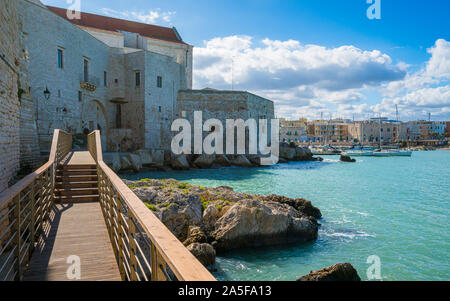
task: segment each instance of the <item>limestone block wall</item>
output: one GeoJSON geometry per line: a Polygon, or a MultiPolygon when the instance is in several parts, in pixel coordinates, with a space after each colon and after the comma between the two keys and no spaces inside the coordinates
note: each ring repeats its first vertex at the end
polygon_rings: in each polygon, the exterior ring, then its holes
{"type": "Polygon", "coordinates": [[[88,33],[64,19],[54,14],[44,7],[25,1],[19,1],[23,27],[26,37],[25,41],[29,55],[29,62],[28,67],[31,90],[31,97],[35,106],[40,149],[44,151],[49,150],[53,131],[56,127],[72,133],[81,133],[84,129],[93,130],[98,129],[99,124],[102,128],[102,135],[107,135],[107,129],[103,128],[112,118],[114,111],[107,98],[108,85],[104,85],[103,77],[106,70],[109,78],[114,78],[114,70],[110,70],[110,47],[88,33]],[[84,58],[89,60],[89,80],[97,84],[97,90],[90,92],[80,88],[84,70],[84,58]],[[57,49],[63,49],[63,69],[57,67],[57,49]],[[49,100],[45,99],[43,92],[46,86],[50,90],[51,96],[49,100]],[[82,98],[78,98],[80,90],[82,98]],[[98,104],[98,109],[93,106],[98,104]],[[97,112],[104,114],[99,116],[97,112]]]}
{"type": "Polygon", "coordinates": [[[21,51],[18,38],[20,30],[20,23],[17,11],[17,4],[16,0],[2,0],[0,3],[0,54],[8,63],[0,59],[0,191],[4,190],[8,187],[8,183],[14,176],[19,169],[20,147],[20,104],[18,96],[19,82],[18,68],[21,51]]]}
{"type": "Polygon", "coordinates": [[[172,137],[170,128],[175,116],[175,109],[177,96],[178,92],[181,88],[180,84],[181,79],[184,75],[184,71],[182,66],[174,61],[171,57],[150,52],[146,52],[146,82],[145,80],[147,94],[145,100],[145,148],[170,150],[171,138],[172,137]],[[157,87],[157,80],[158,76],[162,76],[162,87],[157,87]]]}
{"type": "Polygon", "coordinates": [[[22,97],[21,101],[20,116],[20,168],[28,172],[32,170],[37,168],[44,163],[40,158],[40,154],[37,131],[37,128],[35,120],[35,107],[31,99],[29,98],[22,97]]]}
{"type": "MultiPolygon", "coordinates": [[[[220,120],[224,128],[224,143],[226,143],[226,134],[225,132],[227,119],[241,119],[245,121],[251,118],[255,118],[259,129],[259,119],[274,119],[274,105],[272,101],[252,94],[244,91],[229,91],[207,90],[179,90],[176,108],[176,118],[185,118],[189,120],[193,129],[194,121],[194,111],[202,111],[203,122],[212,118],[220,120]]],[[[209,134],[204,131],[203,136],[204,138],[209,134]]],[[[248,137],[246,143],[248,146],[248,137]]],[[[270,131],[270,123],[269,128],[270,131]]]]}
{"type": "Polygon", "coordinates": [[[81,26],[77,26],[79,27],[107,45],[114,48],[124,48],[124,35],[120,33],[107,31],[88,27],[81,26]]]}
{"type": "Polygon", "coordinates": [[[148,38],[144,38],[144,42],[146,47],[145,49],[149,51],[172,57],[176,63],[180,64],[184,69],[185,74],[181,85],[183,89],[192,89],[192,81],[193,59],[193,47],[190,45],[175,43],[167,42],[148,38]]]}

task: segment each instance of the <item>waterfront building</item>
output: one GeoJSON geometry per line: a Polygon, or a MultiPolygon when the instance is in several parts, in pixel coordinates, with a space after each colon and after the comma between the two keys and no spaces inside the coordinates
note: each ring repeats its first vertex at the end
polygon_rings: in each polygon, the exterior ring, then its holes
{"type": "Polygon", "coordinates": [[[38,1],[20,0],[23,29],[26,35],[25,43],[29,56],[28,69],[31,97],[36,106],[37,131],[39,138],[39,149],[48,150],[54,128],[59,128],[75,134],[100,129],[102,134],[102,141],[107,150],[115,150],[119,147],[123,151],[145,148],[168,149],[170,145],[164,139],[170,135],[170,124],[174,117],[174,108],[178,90],[192,88],[192,47],[183,41],[175,28],[167,28],[117,19],[81,12],[79,19],[68,19],[66,9],[44,6],[38,1]],[[52,95],[49,99],[45,99],[42,94],[43,87],[47,87],[52,95]]]}
{"type": "Polygon", "coordinates": [[[396,121],[385,118],[372,118],[372,119],[363,121],[359,121],[353,122],[348,124],[348,129],[349,139],[354,142],[367,143],[377,143],[388,144],[397,142],[402,139],[402,131],[400,123],[396,121]]]}
{"type": "MultiPolygon", "coordinates": [[[[217,119],[222,123],[224,132],[224,145],[226,142],[226,120],[231,119],[236,120],[241,119],[244,121],[251,119],[256,119],[259,131],[259,119],[268,119],[268,133],[270,133],[270,120],[275,118],[273,101],[264,98],[245,91],[231,91],[217,90],[208,88],[201,90],[183,90],[179,91],[176,107],[177,112],[176,117],[186,119],[190,121],[192,128],[194,124],[194,112],[201,111],[202,113],[203,122],[209,119],[217,119]]],[[[203,139],[210,133],[204,132],[203,139]]],[[[248,134],[245,141],[248,147],[248,134]]]]}
{"type": "Polygon", "coordinates": [[[197,90],[192,92],[193,47],[182,39],[177,29],[146,24],[80,12],[78,17],[68,18],[68,10],[44,5],[38,0],[4,0],[2,4],[0,19],[2,30],[0,48],[2,57],[1,68],[2,125],[0,162],[2,169],[0,190],[4,188],[24,163],[36,166],[40,163],[40,156],[48,157],[53,130],[61,129],[73,134],[75,147],[86,148],[86,133],[100,129],[104,151],[132,152],[142,149],[170,152],[172,135],[171,123],[181,115],[176,104],[188,102],[194,105],[184,111],[196,108],[207,110],[211,107],[220,107],[219,115],[224,119],[236,116],[248,118],[274,118],[273,102],[246,92],[197,90]]]}
{"type": "Polygon", "coordinates": [[[336,119],[338,120],[316,120],[308,123],[308,127],[307,134],[312,138],[312,142],[328,143],[335,142],[341,142],[348,141],[348,124],[342,120],[336,119]]]}
{"type": "Polygon", "coordinates": [[[307,118],[302,118],[297,120],[289,121],[283,118],[280,121],[280,142],[308,142],[307,127],[307,118]]]}

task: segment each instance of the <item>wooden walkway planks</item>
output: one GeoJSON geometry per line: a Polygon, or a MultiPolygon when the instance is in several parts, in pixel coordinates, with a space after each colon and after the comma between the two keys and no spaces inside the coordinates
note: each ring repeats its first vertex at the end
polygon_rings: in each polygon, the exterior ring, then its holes
{"type": "Polygon", "coordinates": [[[75,152],[68,153],[70,154],[60,163],[63,165],[96,165],[96,163],[89,152],[90,151],[75,151],[75,152]]]}
{"type": "Polygon", "coordinates": [[[107,230],[99,203],[80,203],[76,204],[56,205],[52,214],[52,218],[51,227],[45,240],[40,242],[38,247],[34,252],[28,269],[24,277],[24,281],[69,281],[66,274],[68,269],[71,265],[67,263],[67,258],[72,255],[77,255],[80,259],[81,281],[121,281],[120,275],[107,230]]]}

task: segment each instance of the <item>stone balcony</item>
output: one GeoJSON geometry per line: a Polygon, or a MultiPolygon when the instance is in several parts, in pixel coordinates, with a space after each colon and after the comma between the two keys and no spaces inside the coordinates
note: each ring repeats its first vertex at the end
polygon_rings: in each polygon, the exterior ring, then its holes
{"type": "Polygon", "coordinates": [[[80,89],[83,90],[90,92],[94,92],[99,87],[100,83],[100,82],[99,78],[89,75],[90,76],[86,76],[82,74],[79,78],[80,78],[80,89]]]}

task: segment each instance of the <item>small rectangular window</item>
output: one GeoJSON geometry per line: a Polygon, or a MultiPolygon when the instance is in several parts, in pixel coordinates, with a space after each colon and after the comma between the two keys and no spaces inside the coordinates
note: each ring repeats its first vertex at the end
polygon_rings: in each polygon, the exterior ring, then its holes
{"type": "Polygon", "coordinates": [[[84,81],[87,82],[89,81],[89,62],[85,57],[84,62],[84,81]]]}
{"type": "Polygon", "coordinates": [[[108,72],[104,71],[104,86],[107,87],[107,73],[108,72]]]}
{"type": "Polygon", "coordinates": [[[182,115],[181,113],[182,117],[182,118],[187,119],[188,117],[187,111],[182,111],[182,115]]]}
{"type": "Polygon", "coordinates": [[[135,75],[135,79],[136,87],[140,86],[141,78],[140,72],[136,72],[135,75]]]}
{"type": "Polygon", "coordinates": [[[78,91],[78,98],[79,102],[82,102],[83,98],[82,93],[82,91],[78,91]]]}
{"type": "Polygon", "coordinates": [[[162,88],[162,77],[161,76],[157,76],[157,86],[158,88],[162,88]]]}
{"type": "Polygon", "coordinates": [[[159,106],[159,112],[162,112],[162,108],[163,107],[159,106]]]}
{"type": "Polygon", "coordinates": [[[64,65],[63,58],[63,51],[62,49],[58,49],[57,52],[58,67],[59,69],[63,69],[64,65]]]}

